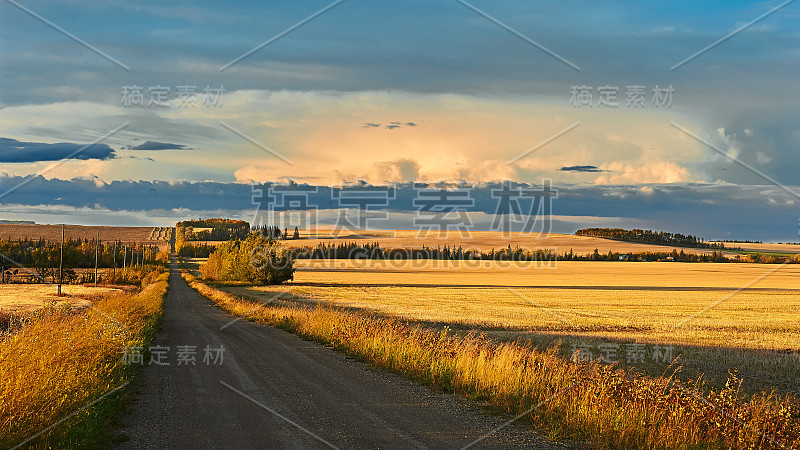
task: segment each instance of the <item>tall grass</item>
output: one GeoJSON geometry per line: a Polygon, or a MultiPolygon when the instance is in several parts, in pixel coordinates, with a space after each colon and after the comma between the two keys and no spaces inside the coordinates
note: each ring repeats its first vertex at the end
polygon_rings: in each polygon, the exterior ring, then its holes
{"type": "Polygon", "coordinates": [[[523,418],[555,439],[567,438],[585,441],[598,448],[800,448],[800,404],[793,398],[764,394],[746,398],[739,393],[739,377],[732,371],[726,387],[718,391],[707,389],[701,380],[678,382],[673,376],[648,377],[596,363],[581,364],[568,362],[558,356],[555,349],[542,352],[521,343],[496,343],[477,335],[461,337],[395,320],[321,306],[308,307],[289,303],[260,305],[213,288],[185,273],[192,287],[230,313],[278,327],[347,352],[380,367],[397,371],[410,378],[477,399],[487,401],[497,409],[516,415],[530,411],[523,418]]]}
{"type": "Polygon", "coordinates": [[[94,302],[92,307],[78,311],[65,307],[45,307],[21,322],[13,324],[0,342],[0,448],[14,447],[65,418],[63,422],[30,441],[27,445],[40,448],[61,447],[101,447],[109,444],[108,428],[122,413],[126,389],[116,392],[76,414],[70,415],[132,379],[142,366],[124,365],[121,354],[125,346],[147,346],[159,323],[167,287],[167,274],[162,274],[138,293],[111,295],[94,302]]]}
{"type": "Polygon", "coordinates": [[[117,269],[112,272],[108,272],[101,277],[100,281],[104,284],[117,284],[146,285],[154,282],[161,274],[166,272],[166,267],[162,265],[149,264],[141,266],[132,266],[122,269],[117,269]]]}

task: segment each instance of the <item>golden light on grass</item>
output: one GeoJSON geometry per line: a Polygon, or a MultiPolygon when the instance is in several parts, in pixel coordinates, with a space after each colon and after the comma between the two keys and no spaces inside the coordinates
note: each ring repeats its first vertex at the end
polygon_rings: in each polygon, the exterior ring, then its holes
{"type": "MultiPolygon", "coordinates": [[[[136,294],[110,294],[93,302],[92,306],[76,310],[67,306],[51,306],[40,309],[19,324],[12,324],[12,329],[0,339],[0,398],[2,402],[0,413],[0,447],[12,447],[44,430],[132,378],[134,368],[123,364],[121,354],[125,346],[143,345],[151,338],[160,317],[167,286],[165,274],[136,294]]],[[[65,447],[107,445],[102,434],[108,425],[105,421],[118,415],[121,407],[118,397],[110,398],[78,414],[34,440],[30,445],[46,448],[50,445],[65,447]]]]}
{"type": "Polygon", "coordinates": [[[263,306],[204,284],[190,275],[184,275],[191,286],[230,313],[267,324],[277,326],[344,351],[382,367],[400,372],[411,378],[478,399],[485,399],[496,407],[513,414],[525,412],[537,405],[524,419],[546,430],[549,436],[586,440],[595,448],[680,448],[714,446],[738,448],[793,448],[800,437],[800,406],[793,397],[778,397],[768,394],[745,398],[740,395],[740,378],[733,372],[722,390],[709,390],[697,381],[678,386],[671,377],[647,377],[606,365],[571,363],[556,355],[554,350],[538,351],[523,343],[496,343],[480,335],[452,336],[447,329],[437,330],[386,318],[319,305],[305,305],[292,302],[263,306]]]}
{"type": "Polygon", "coordinates": [[[233,286],[226,288],[238,294],[261,295],[258,291],[283,291],[309,301],[368,310],[408,320],[456,324],[469,327],[496,328],[525,331],[562,331],[588,336],[610,336],[627,339],[774,350],[800,349],[800,266],[788,265],[740,292],[735,291],[772,268],[768,265],[750,264],[712,264],[585,262],[558,262],[556,270],[531,266],[509,267],[512,263],[488,261],[411,261],[393,262],[369,260],[298,260],[294,283],[276,287],[233,286]]]}
{"type": "MultiPolygon", "coordinates": [[[[390,317],[440,326],[447,325],[460,332],[479,330],[494,339],[509,342],[522,338],[544,349],[560,342],[563,355],[576,344],[624,344],[634,343],[676,345],[674,355],[681,355],[682,374],[693,377],[702,375],[713,384],[723,386],[730,368],[738,368],[745,379],[744,390],[751,393],[774,389],[783,393],[800,393],[800,286],[800,265],[786,265],[749,286],[751,290],[735,291],[778,266],[758,264],[591,262],[559,261],[555,269],[537,267],[534,262],[519,268],[507,262],[422,260],[414,261],[338,260],[298,260],[294,283],[275,287],[225,286],[221,289],[252,298],[267,298],[275,292],[291,293],[298,302],[351,308],[390,317]]],[[[649,358],[636,368],[654,376],[664,372],[664,363],[652,364],[649,358]]]]}

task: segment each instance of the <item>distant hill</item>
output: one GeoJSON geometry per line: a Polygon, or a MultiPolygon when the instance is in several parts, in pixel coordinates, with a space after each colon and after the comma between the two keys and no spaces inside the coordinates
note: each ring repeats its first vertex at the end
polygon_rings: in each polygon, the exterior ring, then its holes
{"type": "Polygon", "coordinates": [[[19,220],[12,220],[0,219],[0,224],[4,224],[31,225],[35,225],[35,221],[19,220]]]}

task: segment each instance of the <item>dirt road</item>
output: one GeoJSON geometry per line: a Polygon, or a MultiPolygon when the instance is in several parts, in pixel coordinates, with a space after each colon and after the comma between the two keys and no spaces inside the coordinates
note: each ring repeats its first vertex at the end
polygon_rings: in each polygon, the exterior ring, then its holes
{"type": "MultiPolygon", "coordinates": [[[[146,368],[137,398],[121,432],[129,438],[120,448],[461,448],[508,422],[509,417],[488,415],[471,403],[452,395],[436,392],[396,375],[374,369],[366,364],[278,329],[240,320],[218,309],[188,286],[173,266],[163,325],[154,344],[169,347],[169,351],[154,353],[166,365],[144,362],[146,368]],[[179,364],[179,353],[195,363],[179,364]],[[196,355],[190,349],[177,346],[196,346],[196,355]],[[206,345],[212,350],[206,356],[206,345]]],[[[473,448],[555,448],[550,443],[520,423],[513,423],[475,444],[473,448]]]]}

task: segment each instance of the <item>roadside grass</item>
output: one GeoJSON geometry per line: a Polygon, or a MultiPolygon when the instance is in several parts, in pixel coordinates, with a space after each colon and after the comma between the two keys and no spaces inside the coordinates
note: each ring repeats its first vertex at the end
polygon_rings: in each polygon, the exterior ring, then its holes
{"type": "Polygon", "coordinates": [[[111,294],[94,301],[92,306],[78,310],[67,307],[51,306],[43,308],[13,324],[0,340],[0,448],[14,448],[21,445],[34,448],[96,448],[109,446],[113,439],[110,430],[119,421],[132,390],[127,386],[141,370],[141,366],[123,364],[122,353],[124,348],[130,346],[146,347],[153,337],[160,323],[168,285],[168,273],[156,277],[139,292],[130,294],[111,294]]]}
{"type": "Polygon", "coordinates": [[[800,448],[800,404],[795,397],[763,393],[748,398],[740,393],[740,378],[732,371],[724,389],[709,389],[702,379],[680,381],[673,375],[652,377],[598,363],[571,363],[560,357],[555,349],[542,352],[523,342],[493,342],[482,335],[454,336],[446,329],[439,331],[397,320],[320,305],[304,305],[291,302],[258,303],[232,295],[203,283],[191,275],[183,274],[191,287],[231,314],[281,328],[348,353],[382,368],[393,370],[415,380],[478,400],[486,401],[495,408],[514,415],[525,414],[522,418],[554,439],[586,441],[594,448],[800,448]]]}

